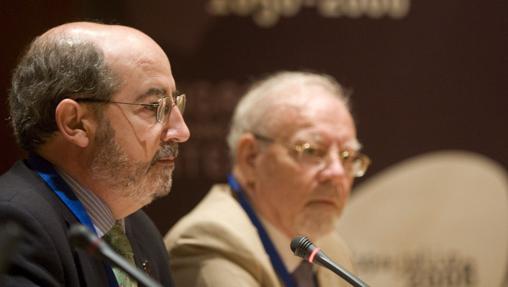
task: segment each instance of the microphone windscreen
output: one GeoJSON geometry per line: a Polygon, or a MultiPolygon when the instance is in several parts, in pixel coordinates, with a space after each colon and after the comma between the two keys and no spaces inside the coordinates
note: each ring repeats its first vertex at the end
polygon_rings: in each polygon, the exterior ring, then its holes
{"type": "Polygon", "coordinates": [[[291,241],[290,246],[290,247],[294,254],[305,259],[306,259],[308,253],[313,245],[312,243],[307,237],[303,236],[297,236],[291,241]]]}

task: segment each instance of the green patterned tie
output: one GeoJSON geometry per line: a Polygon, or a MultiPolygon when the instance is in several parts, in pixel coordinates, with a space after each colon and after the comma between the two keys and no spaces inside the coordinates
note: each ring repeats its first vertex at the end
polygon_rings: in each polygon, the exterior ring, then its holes
{"type": "MultiPolygon", "coordinates": [[[[129,241],[123,230],[121,223],[117,221],[110,231],[103,236],[104,240],[119,254],[132,264],[135,264],[133,251],[129,241]]],[[[137,282],[133,279],[126,273],[122,270],[116,267],[113,267],[113,271],[117,280],[119,287],[137,287],[137,282]]]]}

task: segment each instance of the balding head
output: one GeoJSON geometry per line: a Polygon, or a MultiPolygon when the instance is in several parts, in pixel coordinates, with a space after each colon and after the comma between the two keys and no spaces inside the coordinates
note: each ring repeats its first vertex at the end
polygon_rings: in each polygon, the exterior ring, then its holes
{"type": "Polygon", "coordinates": [[[57,128],[54,118],[55,108],[62,99],[91,97],[108,100],[122,85],[125,81],[122,68],[124,64],[138,65],[148,61],[166,61],[169,68],[169,62],[163,51],[151,38],[138,30],[129,27],[86,22],[74,22],[55,27],[35,39],[32,43],[13,74],[9,102],[12,123],[17,140],[21,147],[28,151],[33,151],[55,132],[57,128]]]}
{"type": "Polygon", "coordinates": [[[71,23],[67,23],[53,28],[42,34],[39,38],[42,39],[46,38],[61,39],[74,39],[77,41],[90,41],[98,44],[101,46],[112,42],[116,42],[120,44],[124,42],[134,43],[133,39],[143,39],[154,42],[149,36],[138,30],[130,27],[119,25],[112,25],[89,22],[73,22],[71,23]]]}
{"type": "Polygon", "coordinates": [[[152,38],[140,31],[130,27],[119,25],[109,25],[97,23],[85,22],[74,22],[58,26],[44,33],[40,38],[52,38],[56,41],[60,41],[72,45],[87,42],[92,43],[101,50],[108,65],[113,65],[119,61],[137,61],[142,62],[148,59],[163,58],[169,63],[165,54],[161,48],[152,38]]]}

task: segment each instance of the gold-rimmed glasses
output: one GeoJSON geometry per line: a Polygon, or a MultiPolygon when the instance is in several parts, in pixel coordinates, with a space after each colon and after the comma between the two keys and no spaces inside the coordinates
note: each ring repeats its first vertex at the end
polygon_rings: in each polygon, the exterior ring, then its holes
{"type": "MultiPolygon", "coordinates": [[[[269,143],[277,143],[288,149],[291,152],[295,154],[298,161],[304,164],[316,166],[325,166],[330,154],[330,150],[321,146],[307,142],[302,142],[291,145],[285,144],[268,137],[253,133],[254,137],[258,140],[269,143]]],[[[366,155],[358,151],[350,150],[338,150],[338,156],[342,165],[348,174],[355,177],[360,177],[364,175],[368,168],[371,162],[370,158],[366,155]]]]}
{"type": "Polygon", "coordinates": [[[173,106],[177,106],[181,113],[183,114],[185,109],[186,101],[186,94],[176,91],[170,96],[160,97],[157,102],[149,103],[138,103],[124,102],[91,98],[79,98],[74,100],[78,102],[95,103],[101,103],[108,104],[112,103],[116,104],[133,105],[143,106],[148,109],[155,112],[156,116],[156,121],[159,123],[166,123],[170,115],[173,106]]]}

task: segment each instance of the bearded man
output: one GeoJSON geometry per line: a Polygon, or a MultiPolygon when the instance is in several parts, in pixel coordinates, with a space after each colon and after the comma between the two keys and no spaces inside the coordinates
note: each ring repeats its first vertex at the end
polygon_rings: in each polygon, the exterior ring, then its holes
{"type": "Polygon", "coordinates": [[[144,33],[130,27],[86,22],[74,22],[52,28],[33,41],[14,72],[9,96],[10,116],[17,141],[27,153],[27,158],[14,164],[12,168],[0,177],[0,223],[12,221],[21,226],[25,233],[16,251],[8,261],[9,268],[0,278],[1,286],[137,286],[136,282],[120,270],[106,264],[71,246],[66,237],[70,226],[79,223],[106,240],[124,256],[165,286],[172,286],[172,281],[161,235],[147,216],[139,209],[170,191],[172,174],[179,144],[188,140],[190,134],[182,115],[186,96],[177,92],[168,57],[157,43],[144,33]],[[127,239],[120,248],[115,245],[119,238],[127,239]]]}

